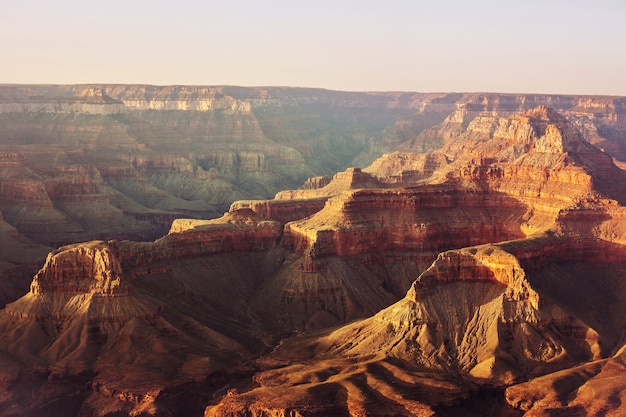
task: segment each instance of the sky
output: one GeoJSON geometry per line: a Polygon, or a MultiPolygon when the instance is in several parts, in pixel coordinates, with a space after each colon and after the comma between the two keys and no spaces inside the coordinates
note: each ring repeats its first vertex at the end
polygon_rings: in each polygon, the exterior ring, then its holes
{"type": "Polygon", "coordinates": [[[204,0],[110,0],[106,1],[72,0],[0,0],[0,83],[74,84],[93,83],[218,85],[314,87],[348,91],[487,92],[626,95],[626,0],[474,0],[380,0],[303,0],[204,0]]]}

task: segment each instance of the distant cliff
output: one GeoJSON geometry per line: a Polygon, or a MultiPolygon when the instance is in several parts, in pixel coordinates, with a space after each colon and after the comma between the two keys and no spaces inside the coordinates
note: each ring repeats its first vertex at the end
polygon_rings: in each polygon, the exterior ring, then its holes
{"type": "MultiPolygon", "coordinates": [[[[327,415],[484,415],[484,409],[511,417],[527,410],[548,416],[551,412],[624,413],[624,403],[616,400],[622,391],[625,320],[626,171],[617,168],[611,155],[593,145],[575,123],[543,103],[523,111],[494,113],[489,101],[451,96],[455,111],[414,140],[438,137],[441,143],[430,152],[410,152],[416,141],[405,141],[406,149],[383,155],[367,168],[351,167],[330,177],[318,177],[298,189],[278,192],[274,199],[247,199],[234,202],[222,217],[211,219],[176,218],[165,235],[151,242],[102,238],[52,249],[21,298],[0,309],[0,415],[56,416],[61,402],[69,415],[204,415],[208,416],[327,415]],[[476,112],[465,120],[463,111],[476,112]]],[[[255,173],[271,153],[231,159],[219,153],[220,168],[194,165],[198,152],[183,157],[176,149],[196,142],[169,134],[229,126],[262,143],[271,144],[259,118],[229,119],[212,111],[143,110],[143,124],[110,129],[121,134],[111,143],[92,124],[75,125],[92,134],[91,149],[24,145],[2,155],[7,218],[51,235],[66,228],[76,238],[99,221],[130,233],[172,212],[165,209],[193,200],[173,200],[167,189],[200,196],[197,186],[219,187],[227,169],[255,173]],[[115,161],[115,145],[126,150],[125,159],[115,161]],[[124,149],[121,132],[137,140],[124,149]],[[169,150],[161,154],[151,153],[151,146],[169,150]],[[138,222],[121,222],[130,212],[138,222]],[[140,210],[141,202],[152,204],[149,212],[140,210]]],[[[3,236],[24,248],[30,244],[6,223],[3,236]]],[[[90,91],[78,97],[121,101],[111,91],[90,91]]],[[[342,106],[326,103],[325,117],[342,113],[342,106]]],[[[296,114],[311,138],[319,135],[296,114]]],[[[283,112],[277,126],[290,126],[283,112]]],[[[123,119],[136,110],[116,116],[123,119]]]]}
{"type": "Polygon", "coordinates": [[[404,139],[392,133],[398,123],[411,123],[411,134],[440,122],[455,106],[442,94],[394,93],[390,94],[350,93],[311,89],[122,85],[0,85],[0,208],[6,220],[22,234],[39,242],[55,245],[90,239],[112,238],[153,239],[166,232],[173,218],[182,216],[209,218],[221,215],[234,200],[271,197],[280,190],[297,188],[310,177],[333,174],[352,165],[355,158],[368,162],[404,139]]]}
{"type": "MultiPolygon", "coordinates": [[[[481,117],[503,117],[544,104],[563,114],[583,135],[584,139],[605,149],[617,162],[626,160],[626,99],[613,97],[491,94],[462,94],[393,92],[385,93],[344,92],[305,88],[212,86],[90,85],[0,85],[0,208],[6,221],[24,235],[39,242],[56,245],[91,239],[127,238],[149,240],[165,233],[174,217],[217,217],[236,200],[269,198],[281,190],[298,188],[310,177],[333,174],[352,166],[366,166],[384,153],[400,150],[423,152],[440,149],[444,141],[465,129],[481,129],[477,124],[481,117]]],[[[432,171],[443,163],[436,157],[416,163],[432,171]]],[[[405,177],[413,175],[405,170],[405,177]]]]}

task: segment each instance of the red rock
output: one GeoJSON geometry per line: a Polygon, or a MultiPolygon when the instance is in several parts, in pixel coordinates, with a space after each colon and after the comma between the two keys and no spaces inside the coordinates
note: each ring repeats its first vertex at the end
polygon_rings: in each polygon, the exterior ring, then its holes
{"type": "MultiPolygon", "coordinates": [[[[583,370],[596,372],[602,359],[612,368],[622,359],[609,353],[623,345],[624,320],[620,308],[626,300],[617,269],[625,266],[624,176],[605,154],[589,145],[570,123],[545,106],[504,117],[496,111],[510,112],[528,104],[515,96],[471,96],[439,129],[447,138],[441,150],[424,158],[390,154],[368,170],[348,169],[322,188],[279,193],[274,200],[236,202],[222,218],[211,220],[178,219],[173,223],[169,234],[153,242],[99,241],[63,247],[51,254],[31,285],[31,292],[0,312],[0,363],[5,384],[2,401],[30,411],[70,394],[44,391],[36,400],[19,396],[35,387],[68,386],[81,375],[91,383],[79,401],[88,410],[127,414],[171,412],[183,402],[170,398],[200,393],[189,405],[196,411],[208,404],[204,415],[285,414],[347,414],[406,415],[441,412],[451,414],[464,407],[455,398],[474,399],[480,387],[512,385],[519,379],[553,375],[536,381],[539,388],[572,375],[554,373],[588,361],[583,370]],[[308,333],[276,345],[276,338],[302,330],[308,333]],[[37,369],[45,369],[46,378],[36,379],[37,369]],[[323,334],[311,331],[342,325],[323,334]],[[391,174],[386,181],[375,176],[391,174]]],[[[137,91],[116,87],[78,93],[78,101],[108,102],[107,96],[140,109],[220,106],[223,111],[248,113],[248,104],[276,99],[257,90],[252,100],[217,96],[217,89],[153,88],[137,91]]],[[[541,412],[554,404],[567,410],[616,411],[619,406],[609,404],[615,393],[607,389],[596,403],[582,389],[571,404],[553,403],[547,390],[544,402],[528,401],[538,390],[530,384],[509,388],[508,403],[541,412]]],[[[79,195],[90,196],[101,184],[95,170],[47,179],[59,201],[74,201],[79,195]]],[[[194,165],[170,156],[135,161],[138,168],[179,170],[180,178],[194,178],[194,165]]],[[[253,149],[247,149],[238,172],[262,172],[270,165],[253,149]]],[[[235,130],[260,136],[259,125],[246,115],[235,130]]],[[[128,173],[120,164],[109,173],[122,177],[128,173]]],[[[553,102],[566,107],[573,99],[560,97],[553,102]]],[[[541,101],[545,96],[531,96],[527,102],[541,101]]],[[[163,125],[180,126],[174,117],[163,125]]],[[[204,125],[196,119],[190,124],[200,129],[204,125]]],[[[314,100],[305,94],[296,100],[314,100]]]]}
{"type": "Polygon", "coordinates": [[[286,233],[293,238],[294,246],[299,253],[307,253],[315,258],[325,256],[350,256],[371,252],[375,245],[376,251],[435,251],[443,248],[469,246],[480,243],[511,239],[524,236],[519,226],[526,210],[517,203],[504,197],[485,192],[467,191],[452,186],[435,186],[415,188],[346,192],[330,199],[323,210],[308,218],[287,224],[286,233]],[[503,206],[510,210],[504,212],[503,206]]]}
{"type": "Polygon", "coordinates": [[[307,179],[307,180],[303,185],[301,188],[304,189],[318,189],[323,187],[329,184],[331,180],[332,179],[326,176],[316,176],[318,177],[314,177],[307,179]]]}
{"type": "Polygon", "coordinates": [[[243,209],[249,209],[263,218],[277,221],[285,223],[307,217],[317,212],[323,208],[327,200],[327,197],[313,197],[306,199],[285,199],[263,200],[240,200],[233,203],[228,211],[231,212],[243,209]]]}
{"type": "MultiPolygon", "coordinates": [[[[315,336],[286,344],[263,361],[271,368],[257,376],[262,386],[224,398],[217,406],[207,406],[206,415],[227,411],[237,415],[256,406],[304,413],[330,403],[341,410],[379,410],[391,398],[402,405],[402,411],[388,410],[391,414],[410,415],[406,407],[424,407],[423,400],[408,400],[399,383],[398,371],[380,374],[376,369],[384,364],[399,364],[405,370],[401,381],[416,390],[420,380],[410,371],[439,372],[448,381],[459,381],[458,374],[477,381],[506,385],[523,376],[549,375],[506,390],[509,404],[542,415],[552,410],[596,412],[600,410],[617,412],[620,406],[610,400],[620,388],[609,389],[606,381],[621,374],[611,371],[596,379],[602,365],[597,360],[624,343],[614,329],[624,329],[623,315],[615,310],[626,301],[626,293],[620,289],[610,295],[613,302],[592,290],[593,277],[576,269],[591,264],[585,270],[607,271],[626,262],[621,221],[624,211],[614,199],[623,200],[622,175],[605,155],[586,144],[570,125],[548,108],[539,108],[519,116],[468,123],[468,131],[452,138],[444,149],[450,162],[433,175],[433,181],[449,184],[401,189],[348,191],[329,199],[324,209],[309,218],[289,223],[286,230],[297,250],[309,257],[312,274],[324,269],[323,257],[346,256],[369,251],[375,241],[377,250],[398,250],[404,244],[418,246],[410,230],[397,234],[408,241],[393,240],[393,226],[411,224],[424,210],[433,209],[437,219],[450,217],[433,237],[456,238],[457,246],[470,246],[441,253],[429,269],[421,274],[403,300],[366,319],[344,326],[322,338],[315,336]],[[472,246],[445,230],[471,208],[470,219],[482,210],[490,212],[491,226],[496,225],[490,204],[515,227],[508,229],[519,233],[516,239],[496,244],[472,246]],[[352,393],[351,402],[339,403],[321,397],[308,399],[306,405],[299,402],[301,383],[321,388],[332,380],[336,390],[352,393]],[[597,399],[581,388],[586,381],[603,392],[597,399]],[[275,383],[281,387],[281,401],[272,394],[275,383]],[[572,367],[582,361],[593,361],[579,371],[572,367]],[[369,394],[354,389],[357,379],[369,394]],[[573,387],[554,387],[575,379],[573,387]],[[315,354],[307,357],[300,352],[315,349],[315,354]],[[583,303],[586,292],[593,301],[583,303]]],[[[430,390],[428,404],[443,409],[456,410],[435,390],[430,390]]],[[[608,276],[601,285],[623,287],[608,276]]],[[[485,235],[472,229],[471,238],[485,235]]]]}

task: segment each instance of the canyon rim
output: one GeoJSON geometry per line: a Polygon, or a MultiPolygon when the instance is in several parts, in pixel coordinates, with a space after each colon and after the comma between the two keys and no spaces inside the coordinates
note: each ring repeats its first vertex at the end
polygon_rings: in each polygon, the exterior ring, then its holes
{"type": "Polygon", "coordinates": [[[0,416],[503,416],[622,415],[626,410],[626,171],[626,97],[478,93],[357,93],[282,87],[94,85],[0,85],[0,302],[0,416]]]}

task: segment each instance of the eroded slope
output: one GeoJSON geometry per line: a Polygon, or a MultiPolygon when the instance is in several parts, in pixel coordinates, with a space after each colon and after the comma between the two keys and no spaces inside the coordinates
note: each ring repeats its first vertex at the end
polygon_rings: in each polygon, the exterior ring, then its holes
{"type": "MultiPolygon", "coordinates": [[[[618,357],[606,360],[623,345],[624,315],[621,307],[626,300],[621,273],[617,272],[625,259],[622,221],[625,211],[618,203],[623,197],[623,172],[616,168],[608,156],[588,145],[570,124],[549,109],[538,108],[521,115],[491,119],[483,133],[469,130],[449,140],[440,152],[447,157],[429,181],[446,184],[503,195],[518,205],[498,204],[503,213],[511,206],[523,209],[517,224],[524,238],[442,252],[427,270],[421,273],[403,299],[369,318],[343,327],[327,335],[296,338],[257,363],[265,370],[257,376],[258,388],[225,396],[218,404],[208,406],[205,415],[220,415],[224,413],[261,415],[261,409],[284,414],[296,410],[304,414],[324,415],[323,401],[339,415],[472,415],[472,400],[480,391],[485,405],[502,415],[520,415],[513,407],[547,415],[556,410],[619,413],[623,406],[619,398],[620,384],[611,387],[611,381],[625,377],[618,357]],[[498,388],[526,379],[530,382],[507,389],[507,406],[498,388]],[[309,397],[316,389],[337,394],[318,401],[309,397]],[[441,378],[452,385],[444,392],[436,388],[441,378]],[[572,367],[584,361],[594,361],[580,369],[572,367]],[[298,399],[308,393],[309,400],[303,405],[298,399]],[[448,393],[455,392],[458,400],[451,402],[448,393]],[[598,398],[592,399],[592,389],[599,389],[598,398]],[[280,386],[280,400],[275,393],[275,386],[280,386]],[[420,395],[405,388],[414,387],[420,395]]],[[[341,230],[324,214],[328,208],[293,225],[315,224],[320,229],[341,230]]],[[[403,168],[396,166],[395,183],[422,181],[430,175],[403,175],[403,168]]],[[[365,239],[385,246],[386,239],[380,233],[365,239]]],[[[374,166],[384,166],[386,160],[398,161],[396,153],[374,166]]],[[[315,242],[316,227],[311,226],[309,242],[315,242]]],[[[318,244],[318,248],[332,248],[333,238],[330,244],[318,244]]],[[[400,211],[398,225],[407,225],[400,211]]],[[[417,187],[425,191],[433,185],[417,187]]]]}
{"type": "MultiPolygon", "coordinates": [[[[0,312],[3,380],[1,410],[8,416],[16,406],[24,415],[54,415],[54,405],[67,399],[73,413],[91,415],[147,413],[225,415],[480,415],[481,400],[501,414],[519,415],[521,408],[537,410],[555,405],[547,391],[545,400],[525,401],[523,395],[534,395],[533,377],[555,378],[582,362],[595,369],[605,363],[619,364],[620,356],[612,357],[623,344],[625,294],[619,267],[625,265],[624,175],[606,154],[590,145],[569,122],[549,108],[542,107],[505,117],[483,115],[446,140],[442,149],[423,158],[430,163],[398,166],[399,154],[384,157],[367,170],[351,169],[305,190],[281,193],[272,201],[240,201],[222,218],[211,220],[176,220],[167,236],[153,242],[101,241],[67,246],[51,253],[27,295],[0,312]],[[37,400],[26,399],[33,389],[42,391],[37,400]],[[603,273],[598,280],[591,270],[603,273]]],[[[608,391],[587,409],[620,411],[613,392],[608,391]]],[[[562,399],[557,392],[561,407],[578,407],[579,402],[562,399]]],[[[580,402],[589,396],[580,390],[580,402]]]]}

